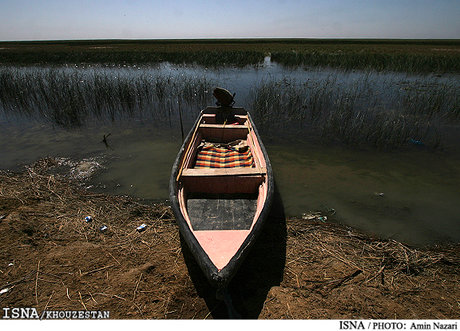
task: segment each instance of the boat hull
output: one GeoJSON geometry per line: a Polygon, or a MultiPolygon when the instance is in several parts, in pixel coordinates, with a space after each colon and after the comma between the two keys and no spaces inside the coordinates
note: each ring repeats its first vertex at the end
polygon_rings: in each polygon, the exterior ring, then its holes
{"type": "MultiPolygon", "coordinates": [[[[193,146],[200,125],[204,127],[210,126],[203,123],[203,112],[213,113],[214,108],[206,108],[198,118],[181,147],[172,169],[170,181],[170,201],[181,235],[198,264],[211,285],[217,288],[225,288],[237,271],[263,227],[269,213],[273,197],[274,186],[272,168],[266,151],[249,114],[239,108],[236,113],[245,114],[240,116],[247,116],[248,131],[253,141],[252,147],[260,159],[256,161],[256,167],[249,169],[231,169],[232,175],[227,174],[224,169],[209,169],[205,172],[212,175],[186,177],[184,173],[188,171],[184,164],[188,154],[193,155],[193,146]],[[263,170],[263,174],[258,174],[257,167],[263,170]],[[199,194],[187,191],[200,190],[199,194]],[[263,182],[258,182],[261,177],[263,182]]],[[[236,132],[238,128],[232,128],[228,132],[236,132]]]]}

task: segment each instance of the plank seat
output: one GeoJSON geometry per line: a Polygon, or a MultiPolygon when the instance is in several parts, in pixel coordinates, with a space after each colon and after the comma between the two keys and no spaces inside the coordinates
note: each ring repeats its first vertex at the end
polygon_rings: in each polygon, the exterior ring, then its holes
{"type": "Polygon", "coordinates": [[[235,168],[202,168],[196,169],[190,168],[184,169],[182,173],[182,177],[203,177],[224,176],[249,176],[266,175],[267,172],[265,168],[256,168],[240,167],[235,168]]]}
{"type": "Polygon", "coordinates": [[[214,128],[223,129],[246,129],[247,131],[248,127],[246,125],[236,124],[200,124],[199,127],[202,128],[211,128],[216,129],[214,128]]]}

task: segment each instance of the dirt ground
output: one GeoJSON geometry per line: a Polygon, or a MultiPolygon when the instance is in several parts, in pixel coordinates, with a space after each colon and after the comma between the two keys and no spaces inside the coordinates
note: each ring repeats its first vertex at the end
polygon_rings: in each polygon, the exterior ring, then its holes
{"type": "MultiPolygon", "coordinates": [[[[56,170],[59,166],[54,159],[42,159],[20,173],[0,172],[0,307],[36,307],[39,314],[45,310],[89,310],[110,311],[110,319],[195,319],[228,318],[225,304],[215,299],[215,292],[210,288],[180,237],[170,207],[163,205],[146,205],[133,198],[98,194],[85,190],[74,180],[56,170]],[[135,230],[143,223],[148,226],[142,233],[135,230]],[[87,215],[92,216],[93,222],[84,222],[87,215]],[[99,230],[103,224],[108,228],[104,233],[99,230]]],[[[235,308],[244,319],[460,319],[460,244],[426,249],[415,249],[395,241],[372,238],[350,228],[316,219],[285,219],[281,200],[279,195],[264,230],[231,284],[229,289],[235,308]]]]}

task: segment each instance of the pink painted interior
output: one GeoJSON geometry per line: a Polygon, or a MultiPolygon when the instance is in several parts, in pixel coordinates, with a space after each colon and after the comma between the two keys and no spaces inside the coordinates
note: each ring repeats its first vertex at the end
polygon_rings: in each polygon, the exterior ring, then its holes
{"type": "Polygon", "coordinates": [[[250,231],[248,230],[221,230],[217,231],[194,231],[195,236],[202,247],[207,253],[209,257],[216,267],[219,270],[223,269],[229,262],[236,253],[243,243],[250,231]]]}
{"type": "Polygon", "coordinates": [[[248,136],[248,143],[250,147],[252,152],[257,158],[261,167],[265,168],[266,166],[265,160],[259,143],[254,131],[252,129],[249,135],[250,139],[248,136]]]}
{"type": "Polygon", "coordinates": [[[262,210],[266,200],[267,194],[267,184],[265,180],[259,187],[259,193],[257,203],[257,207],[256,212],[251,227],[251,231],[262,210]]]}
{"type": "MultiPolygon", "coordinates": [[[[195,231],[192,229],[187,210],[187,186],[195,191],[200,189],[200,178],[193,179],[193,176],[186,176],[182,182],[185,187],[179,187],[178,197],[180,209],[188,225],[194,234],[197,240],[218,270],[223,269],[237,252],[252,229],[262,210],[267,196],[267,182],[261,177],[260,183],[256,188],[258,191],[257,209],[250,230],[231,230],[195,231]]],[[[232,190],[232,192],[239,187],[242,191],[248,185],[242,185],[250,179],[242,173],[234,176],[214,176],[211,170],[207,182],[211,180],[213,191],[220,193],[228,193],[227,190],[232,190]],[[215,182],[212,178],[216,178],[215,182]]],[[[266,163],[255,133],[252,129],[249,134],[245,137],[255,160],[256,168],[266,172],[266,163]]],[[[199,129],[191,143],[192,145],[185,157],[184,167],[189,169],[196,154],[195,150],[201,140],[202,136],[199,129]]],[[[214,119],[211,114],[205,114],[200,122],[212,123],[214,119]]],[[[239,116],[239,122],[247,121],[247,116],[239,116]]],[[[202,183],[205,183],[202,178],[201,176],[202,183]]]]}
{"type": "MultiPolygon", "coordinates": [[[[195,231],[192,229],[190,220],[185,205],[185,201],[184,190],[180,188],[178,196],[181,211],[189,227],[199,243],[218,270],[220,270],[224,268],[242,245],[250,230],[225,230],[203,231],[195,231]]],[[[251,228],[254,224],[254,219],[251,228]]]]}

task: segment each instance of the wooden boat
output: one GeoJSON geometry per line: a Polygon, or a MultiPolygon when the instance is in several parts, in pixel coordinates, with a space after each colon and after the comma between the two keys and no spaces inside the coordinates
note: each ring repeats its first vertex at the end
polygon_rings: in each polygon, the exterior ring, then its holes
{"type": "Polygon", "coordinates": [[[237,270],[260,231],[269,212],[274,190],[273,174],[268,156],[249,113],[242,108],[222,107],[208,107],[202,111],[195,124],[182,145],[174,164],[170,181],[170,200],[181,234],[211,285],[219,289],[225,288],[237,270]]]}

